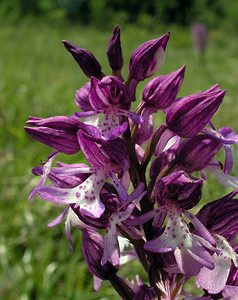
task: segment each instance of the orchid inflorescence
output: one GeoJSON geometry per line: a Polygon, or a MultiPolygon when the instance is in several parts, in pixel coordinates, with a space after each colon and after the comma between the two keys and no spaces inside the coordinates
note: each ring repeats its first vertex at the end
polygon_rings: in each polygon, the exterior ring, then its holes
{"type": "Polygon", "coordinates": [[[238,191],[237,179],[229,174],[233,167],[232,145],[238,143],[238,136],[232,129],[223,127],[217,130],[212,123],[211,119],[220,106],[226,93],[217,84],[199,93],[178,98],[185,71],[185,66],[168,74],[155,77],[145,85],[142,95],[142,99],[134,112],[130,110],[132,102],[136,101],[136,89],[138,84],[157,72],[164,63],[166,47],[171,34],[167,33],[160,37],[146,42],[137,47],[131,55],[128,78],[124,81],[122,73],[123,59],[120,38],[120,29],[116,25],[108,45],[107,54],[112,73],[109,77],[104,74],[100,64],[92,53],[67,41],[63,41],[65,47],[73,57],[89,80],[83,87],[76,91],[75,102],[80,109],[71,116],[58,116],[46,118],[30,117],[24,130],[32,137],[54,149],[45,163],[33,169],[33,173],[41,178],[29,196],[31,200],[36,194],[43,199],[63,206],[64,210],[58,217],[49,223],[50,228],[64,221],[66,229],[66,235],[72,250],[73,244],[70,232],[70,225],[79,228],[82,232],[82,249],[85,260],[94,277],[94,289],[99,289],[102,280],[109,280],[122,299],[238,299],[238,246],[236,239],[238,228],[238,202],[235,198],[238,191]],[[237,189],[219,199],[197,207],[202,195],[202,188],[207,179],[207,172],[224,184],[237,189]],[[130,281],[119,276],[118,272],[122,264],[128,263],[133,259],[138,259],[148,275],[148,279],[145,283],[140,278],[130,281]],[[59,153],[73,154],[81,152],[89,164],[78,162],[71,164],[54,161],[59,153]],[[195,297],[184,290],[184,284],[194,276],[197,287],[201,289],[203,296],[195,297]],[[154,118],[158,113],[165,114],[165,122],[158,127],[154,127],[154,118]],[[224,162],[218,161],[215,157],[222,147],[225,151],[224,162]]]}

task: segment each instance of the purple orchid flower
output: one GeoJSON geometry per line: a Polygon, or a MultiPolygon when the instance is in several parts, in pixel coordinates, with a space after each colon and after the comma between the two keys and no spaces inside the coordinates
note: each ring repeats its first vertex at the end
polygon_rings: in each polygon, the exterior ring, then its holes
{"type": "Polygon", "coordinates": [[[214,270],[209,270],[203,267],[197,277],[197,283],[211,294],[217,294],[223,289],[227,281],[232,263],[232,261],[237,269],[238,265],[238,256],[232,246],[230,245],[229,240],[237,233],[238,227],[238,200],[233,198],[237,195],[238,191],[235,191],[217,200],[207,204],[199,211],[197,216],[201,221],[212,233],[216,241],[216,251],[213,255],[215,266],[214,270]]]}
{"type": "Polygon", "coordinates": [[[116,138],[125,132],[128,126],[128,122],[121,122],[121,116],[127,117],[133,120],[134,122],[138,123],[142,122],[140,116],[134,113],[129,111],[130,106],[129,93],[128,87],[119,79],[113,76],[105,76],[101,81],[96,79],[92,77],[91,82],[91,89],[89,93],[89,101],[92,111],[77,112],[76,115],[79,117],[86,117],[102,113],[104,116],[103,120],[98,125],[101,134],[104,139],[112,139],[116,138]]]}
{"type": "Polygon", "coordinates": [[[232,153],[231,146],[237,143],[238,143],[238,134],[235,133],[232,129],[227,127],[223,127],[216,131],[215,128],[212,123],[210,123],[211,127],[205,128],[203,131],[207,134],[216,139],[223,144],[225,151],[226,156],[225,157],[224,172],[225,174],[229,174],[232,168],[233,164],[233,157],[232,153]]]}
{"type": "Polygon", "coordinates": [[[203,180],[193,180],[186,176],[182,170],[178,172],[172,173],[164,177],[157,182],[155,186],[155,196],[157,201],[162,205],[172,202],[180,208],[189,209],[193,208],[200,200],[202,195],[202,190],[203,180]]]}
{"type": "Polygon", "coordinates": [[[102,264],[105,264],[111,256],[114,250],[115,246],[117,242],[117,227],[119,226],[132,237],[135,239],[139,239],[143,237],[142,236],[140,232],[135,228],[131,228],[127,226],[124,222],[129,218],[136,206],[136,205],[141,199],[145,194],[145,192],[143,192],[144,186],[143,184],[139,185],[138,185],[137,189],[130,195],[128,201],[128,205],[125,207],[120,207],[120,209],[111,214],[109,218],[104,239],[104,251],[102,259],[102,264]],[[132,203],[130,202],[135,201],[132,203]]]}
{"type": "MultiPolygon", "coordinates": [[[[104,145],[104,152],[102,150],[99,145],[94,142],[90,136],[81,130],[79,130],[78,135],[79,143],[82,151],[85,155],[93,167],[70,169],[63,170],[62,175],[86,173],[91,173],[91,175],[83,182],[77,186],[71,189],[60,188],[52,186],[43,187],[37,192],[41,197],[46,200],[61,204],[77,204],[84,213],[96,217],[100,217],[104,211],[105,207],[100,198],[100,192],[105,182],[109,178],[111,178],[113,184],[118,192],[120,197],[123,201],[127,200],[127,194],[114,173],[122,172],[120,171],[129,165],[125,162],[121,161],[121,166],[110,160],[109,156],[105,152],[105,151],[110,152],[106,145],[104,145]]],[[[111,156],[113,155],[113,151],[111,151],[111,156]]],[[[125,159],[126,161],[126,155],[124,155],[125,159]]]]}
{"type": "Polygon", "coordinates": [[[152,218],[154,218],[153,225],[161,227],[164,222],[166,215],[168,220],[162,235],[152,240],[145,243],[145,250],[156,253],[166,253],[172,251],[174,252],[175,258],[180,272],[189,276],[197,275],[203,266],[205,266],[209,269],[213,269],[214,265],[212,257],[209,252],[210,251],[214,252],[215,248],[212,246],[215,244],[215,240],[202,223],[193,215],[187,211],[179,208],[172,204],[167,204],[157,209],[149,212],[128,222],[129,225],[140,225],[146,222],[152,218]],[[192,234],[182,216],[182,214],[189,218],[199,234],[199,235],[192,234]]]}
{"type": "MultiPolygon", "coordinates": [[[[41,166],[35,167],[32,171],[34,174],[41,177],[40,181],[30,194],[29,199],[33,198],[43,186],[46,181],[47,177],[49,178],[55,187],[64,188],[68,189],[73,188],[77,186],[87,179],[90,174],[88,173],[80,173],[84,170],[88,170],[88,166],[84,164],[68,164],[57,162],[57,167],[53,167],[52,164],[53,160],[57,154],[57,152],[52,153],[47,162],[41,166]],[[79,170],[81,171],[79,174],[79,170]]],[[[73,250],[73,244],[70,230],[71,224],[74,227],[85,228],[90,226],[83,223],[74,211],[69,205],[63,210],[64,211],[48,224],[48,227],[54,227],[61,223],[61,222],[65,221],[65,226],[66,236],[69,243],[71,249],[73,250]]]]}
{"type": "Polygon", "coordinates": [[[48,159],[44,164],[43,162],[43,166],[39,167],[37,167],[32,170],[34,174],[39,173],[36,175],[40,175],[41,177],[40,181],[38,183],[34,189],[32,191],[29,196],[29,200],[32,200],[33,196],[34,197],[44,184],[46,182],[47,178],[51,171],[51,169],[52,163],[55,157],[58,153],[59,152],[53,152],[53,153],[49,155],[48,159]]]}

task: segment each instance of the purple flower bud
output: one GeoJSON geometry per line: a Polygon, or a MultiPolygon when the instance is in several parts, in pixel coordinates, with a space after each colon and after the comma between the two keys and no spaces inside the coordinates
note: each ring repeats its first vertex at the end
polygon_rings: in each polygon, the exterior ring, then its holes
{"type": "Polygon", "coordinates": [[[175,158],[175,150],[173,149],[168,149],[168,150],[162,153],[157,157],[155,159],[152,163],[151,165],[150,172],[150,178],[154,181],[158,175],[162,170],[164,168],[175,158]]]}
{"type": "Polygon", "coordinates": [[[90,82],[87,82],[83,87],[76,91],[75,98],[75,102],[77,106],[79,106],[82,111],[92,111],[93,109],[89,101],[89,94],[91,87],[91,86],[90,82]]]}
{"type": "Polygon", "coordinates": [[[63,40],[64,45],[65,47],[71,54],[79,65],[86,76],[90,78],[92,76],[96,77],[97,78],[101,78],[103,77],[103,73],[101,71],[101,66],[93,54],[89,51],[85,49],[75,45],[69,42],[70,41],[63,40]]]}
{"type": "Polygon", "coordinates": [[[159,38],[148,41],[142,44],[138,47],[135,50],[132,54],[129,65],[129,77],[138,81],[142,81],[146,78],[151,76],[163,65],[165,58],[164,52],[171,33],[167,33],[159,38]]]}
{"type": "Polygon", "coordinates": [[[200,200],[202,195],[202,190],[203,180],[193,180],[187,177],[183,171],[178,172],[169,174],[169,175],[164,177],[158,181],[155,187],[155,195],[158,202],[162,205],[166,204],[167,202],[171,202],[175,204],[180,208],[189,209],[193,208],[200,200]]]}
{"type": "Polygon", "coordinates": [[[183,81],[185,70],[185,66],[184,66],[179,69],[169,74],[160,76],[153,79],[146,85],[143,92],[143,96],[142,100],[148,104],[149,106],[153,106],[157,109],[164,109],[168,107],[174,102],[177,95],[179,91],[183,81]]]}
{"type": "Polygon", "coordinates": [[[106,280],[117,272],[119,268],[119,258],[118,253],[114,253],[112,260],[107,261],[103,266],[101,263],[102,257],[104,249],[104,244],[102,236],[99,235],[96,231],[89,229],[83,229],[82,237],[83,249],[83,254],[86,261],[88,265],[90,272],[92,273],[99,278],[103,280],[106,280]]]}
{"type": "Polygon", "coordinates": [[[111,39],[110,39],[107,51],[108,60],[111,68],[116,71],[117,70],[121,70],[121,69],[123,65],[123,58],[121,46],[120,35],[120,30],[119,26],[116,26],[113,31],[111,39]]]}
{"type": "Polygon", "coordinates": [[[134,300],[153,300],[157,299],[154,289],[154,288],[148,286],[144,284],[140,286],[138,290],[133,299],[134,300]]]}
{"type": "Polygon", "coordinates": [[[72,154],[78,152],[80,148],[77,138],[77,132],[81,127],[79,121],[72,117],[60,116],[45,118],[29,117],[27,124],[35,126],[36,127],[32,127],[26,126],[24,128],[28,134],[29,134],[35,139],[61,152],[68,154],[72,154]]]}
{"type": "Polygon", "coordinates": [[[184,97],[173,103],[168,111],[166,118],[166,121],[170,129],[178,135],[182,137],[192,137],[199,133],[210,120],[217,110],[222,102],[225,95],[225,90],[220,90],[217,85],[208,90],[199,93],[184,97]]]}
{"type": "Polygon", "coordinates": [[[178,148],[175,154],[175,158],[177,162],[186,172],[190,173],[201,170],[207,166],[212,159],[222,146],[220,142],[215,139],[210,137],[206,134],[201,134],[183,142],[178,148]]]}
{"type": "Polygon", "coordinates": [[[202,223],[209,229],[218,234],[225,237],[226,239],[230,239],[233,235],[237,233],[238,229],[238,202],[235,198],[238,191],[235,191],[228,194],[221,198],[207,204],[198,212],[197,216],[202,223]]]}

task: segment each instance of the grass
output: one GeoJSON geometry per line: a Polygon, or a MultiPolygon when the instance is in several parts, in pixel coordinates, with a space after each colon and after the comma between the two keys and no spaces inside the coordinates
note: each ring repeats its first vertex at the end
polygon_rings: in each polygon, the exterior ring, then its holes
{"type": "MultiPolygon", "coordinates": [[[[52,229],[47,229],[47,223],[59,213],[60,209],[37,199],[29,203],[26,198],[37,181],[31,174],[31,168],[36,165],[50,153],[50,149],[30,139],[23,130],[24,123],[29,115],[45,117],[55,115],[69,115],[75,112],[74,93],[87,80],[71,57],[60,43],[61,39],[67,39],[92,51],[102,64],[105,73],[109,73],[105,52],[110,33],[88,27],[58,25],[41,22],[26,21],[18,24],[8,23],[1,24],[0,31],[1,49],[0,74],[0,158],[1,175],[0,188],[1,197],[0,206],[0,278],[0,299],[13,299],[85,299],[119,299],[110,288],[109,283],[104,283],[101,291],[97,293],[92,292],[92,277],[83,261],[81,253],[80,233],[77,229],[72,233],[76,251],[72,254],[65,238],[63,225],[52,229]]],[[[167,60],[160,73],[170,72],[186,63],[187,69],[185,79],[181,94],[190,94],[209,87],[217,82],[228,91],[225,101],[214,120],[217,126],[231,126],[238,131],[237,114],[238,70],[237,37],[229,38],[225,32],[216,31],[210,32],[210,42],[206,57],[202,60],[195,55],[191,47],[189,30],[175,28],[170,28],[172,33],[167,52],[167,60]]],[[[155,28],[151,32],[139,28],[122,26],[122,41],[126,66],[133,49],[140,43],[164,33],[163,29],[155,28]]],[[[211,185],[205,189],[204,196],[205,200],[211,200],[225,192],[212,180],[211,185]]],[[[125,267],[122,272],[131,279],[139,268],[133,264],[134,272],[125,267]]],[[[82,157],[75,155],[72,159],[79,161],[82,157]]],[[[139,85],[139,94],[141,93],[143,85],[139,85]]]]}

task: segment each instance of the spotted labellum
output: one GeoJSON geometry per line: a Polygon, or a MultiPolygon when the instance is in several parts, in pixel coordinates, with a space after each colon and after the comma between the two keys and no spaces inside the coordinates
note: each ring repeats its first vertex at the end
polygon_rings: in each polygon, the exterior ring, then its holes
{"type": "Polygon", "coordinates": [[[216,129],[212,119],[225,98],[225,91],[219,85],[215,85],[195,94],[184,96],[180,95],[185,73],[185,66],[179,66],[165,75],[159,74],[165,61],[165,54],[170,36],[170,32],[142,43],[132,53],[129,63],[129,73],[124,81],[124,62],[120,28],[115,26],[107,48],[108,61],[112,74],[105,74],[99,61],[90,51],[65,40],[63,44],[86,76],[84,85],[78,88],[75,94],[76,109],[68,116],[52,116],[47,118],[32,116],[26,122],[25,131],[29,136],[53,149],[40,165],[31,170],[39,179],[28,196],[30,200],[37,197],[62,207],[62,212],[47,225],[51,227],[58,226],[64,221],[67,240],[72,251],[75,246],[75,238],[82,236],[82,253],[86,264],[94,279],[94,289],[98,290],[103,281],[108,280],[122,299],[173,299],[238,299],[238,246],[237,242],[238,222],[238,179],[229,173],[233,170],[233,149],[238,140],[238,135],[230,128],[224,127],[216,129]],[[209,173],[226,185],[236,189],[217,200],[208,199],[208,193],[203,194],[203,189],[209,182],[209,173]],[[131,264],[131,260],[138,260],[148,277],[131,273],[125,279],[119,275],[124,264],[131,264]],[[146,79],[149,79],[143,90],[140,102],[136,96],[137,85],[146,79]],[[195,281],[194,294],[187,293],[185,283],[193,277],[195,281]],[[73,154],[74,163],[66,163],[57,160],[73,154]],[[71,236],[71,229],[81,231],[81,235],[71,236]],[[222,151],[226,154],[218,158],[217,154],[222,151]],[[196,289],[201,290],[198,298],[196,289]]]}

